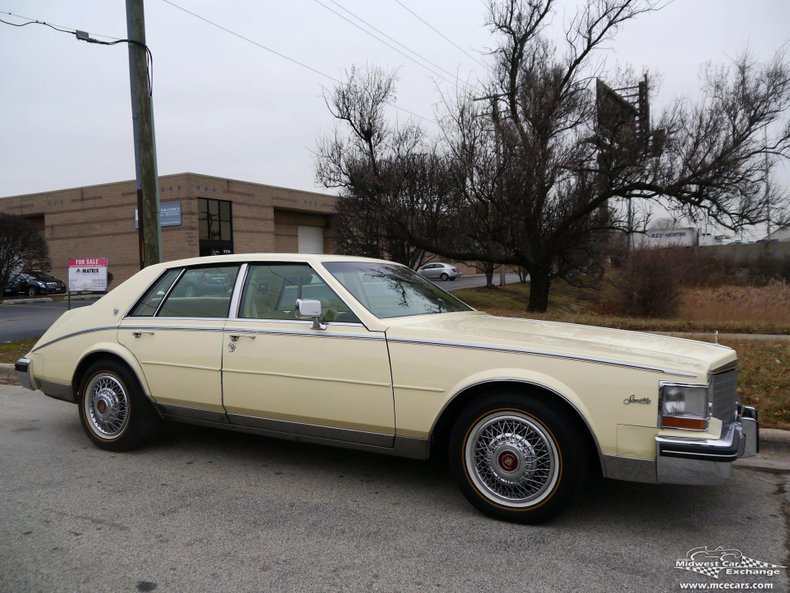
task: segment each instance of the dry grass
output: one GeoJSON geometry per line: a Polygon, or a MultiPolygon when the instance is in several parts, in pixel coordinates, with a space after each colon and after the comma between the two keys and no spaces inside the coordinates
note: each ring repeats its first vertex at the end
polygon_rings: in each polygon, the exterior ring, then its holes
{"type": "Polygon", "coordinates": [[[553,320],[625,329],[648,331],[723,333],[790,334],[790,286],[777,281],[762,287],[728,287],[687,289],[683,291],[681,313],[673,319],[653,319],[612,316],[603,304],[614,289],[609,283],[602,283],[598,289],[573,287],[558,280],[552,286],[549,310],[545,313],[532,313],[525,311],[529,292],[529,284],[513,284],[495,289],[476,288],[456,291],[454,294],[475,308],[497,315],[553,320]]]}
{"type": "Polygon", "coordinates": [[[704,289],[698,288],[685,290],[682,295],[679,313],[680,318],[701,322],[726,323],[734,319],[765,324],[790,324],[790,286],[786,282],[774,280],[762,287],[726,286],[704,289]]]}
{"type": "MultiPolygon", "coordinates": [[[[790,429],[790,341],[731,338],[725,336],[720,340],[721,344],[734,348],[738,352],[739,366],[739,382],[738,391],[740,399],[744,404],[754,406],[759,409],[761,426],[771,428],[790,429]]],[[[712,337],[705,335],[684,336],[705,341],[712,341],[712,337]]]]}
{"type": "Polygon", "coordinates": [[[30,351],[37,340],[37,338],[30,339],[0,344],[0,363],[13,363],[18,359],[26,354],[30,351]]]}

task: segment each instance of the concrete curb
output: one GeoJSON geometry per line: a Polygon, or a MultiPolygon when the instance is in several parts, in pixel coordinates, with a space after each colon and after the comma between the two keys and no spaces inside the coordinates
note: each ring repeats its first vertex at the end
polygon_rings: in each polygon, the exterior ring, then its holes
{"type": "MultiPolygon", "coordinates": [[[[61,301],[66,302],[68,298],[62,295],[56,295],[60,298],[46,297],[23,298],[11,299],[7,299],[0,301],[0,304],[6,305],[25,304],[44,303],[48,302],[61,301]]],[[[97,300],[103,296],[103,294],[77,294],[71,296],[71,301],[76,301],[97,300]]]]}
{"type": "Polygon", "coordinates": [[[3,300],[2,303],[4,305],[27,304],[42,303],[53,302],[54,299],[50,297],[38,297],[34,298],[10,299],[3,300]]]}
{"type": "MultiPolygon", "coordinates": [[[[790,430],[786,430],[765,428],[760,428],[760,446],[769,449],[786,449],[790,452],[790,430]]],[[[16,380],[14,365],[9,363],[0,363],[0,379],[7,379],[16,380]]]]}

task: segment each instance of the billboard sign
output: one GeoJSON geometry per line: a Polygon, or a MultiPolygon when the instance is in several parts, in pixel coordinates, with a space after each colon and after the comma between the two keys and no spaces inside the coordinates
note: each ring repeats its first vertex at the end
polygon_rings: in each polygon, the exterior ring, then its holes
{"type": "Polygon", "coordinates": [[[95,258],[75,258],[69,259],[69,265],[68,288],[70,292],[88,291],[93,292],[106,292],[107,286],[108,258],[104,257],[99,257],[95,258]]]}

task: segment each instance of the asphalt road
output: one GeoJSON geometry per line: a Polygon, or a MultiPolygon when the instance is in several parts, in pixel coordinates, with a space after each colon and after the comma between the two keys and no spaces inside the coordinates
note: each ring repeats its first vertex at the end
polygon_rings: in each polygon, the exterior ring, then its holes
{"type": "MultiPolygon", "coordinates": [[[[93,448],[81,432],[76,407],[15,386],[0,386],[0,591],[171,592],[339,592],[343,591],[458,592],[676,592],[682,583],[713,583],[713,578],[674,568],[690,549],[702,546],[736,548],[749,557],[775,564],[787,564],[788,475],[737,468],[729,485],[712,488],[643,485],[600,480],[589,487],[581,503],[550,525],[536,527],[513,525],[487,519],[468,506],[444,471],[426,463],[190,427],[174,428],[168,440],[133,453],[113,454],[93,448]]],[[[787,572],[773,577],[723,577],[717,582],[773,584],[773,591],[787,591],[787,572]]]]}
{"type": "MultiPolygon", "coordinates": [[[[8,298],[0,306],[0,343],[28,338],[40,337],[67,309],[68,303],[64,301],[40,302],[16,302],[8,298]]],[[[87,306],[97,299],[89,300],[73,300],[71,304],[72,308],[87,306]]]]}

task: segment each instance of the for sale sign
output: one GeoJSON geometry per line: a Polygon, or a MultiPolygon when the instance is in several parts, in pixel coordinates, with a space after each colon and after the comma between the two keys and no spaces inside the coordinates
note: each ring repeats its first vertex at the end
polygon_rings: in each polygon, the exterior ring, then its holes
{"type": "Polygon", "coordinates": [[[74,258],[69,260],[69,291],[74,292],[82,291],[101,292],[106,292],[107,288],[107,280],[108,258],[102,257],[96,258],[74,258]]]}

